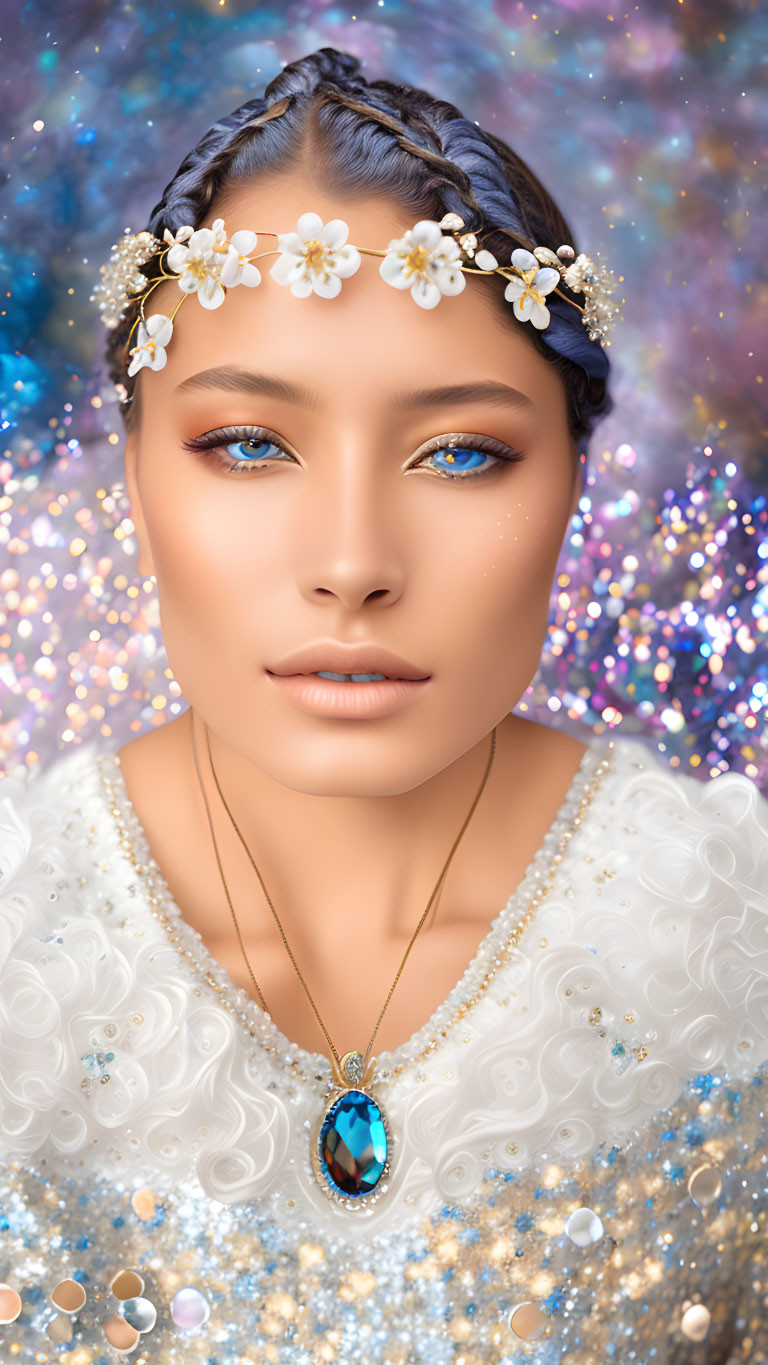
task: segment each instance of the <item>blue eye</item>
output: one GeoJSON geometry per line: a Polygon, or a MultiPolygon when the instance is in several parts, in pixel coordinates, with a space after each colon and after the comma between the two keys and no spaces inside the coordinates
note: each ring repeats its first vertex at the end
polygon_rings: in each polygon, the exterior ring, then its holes
{"type": "Polygon", "coordinates": [[[524,452],[513,449],[501,442],[489,437],[468,437],[455,433],[435,439],[428,444],[426,451],[412,467],[417,468],[426,461],[433,462],[432,467],[439,476],[459,482],[466,482],[474,478],[481,479],[486,476],[490,476],[507,465],[524,460],[526,456],[524,452]]]}
{"type": "Polygon", "coordinates": [[[265,430],[259,428],[239,427],[225,427],[181,443],[183,447],[205,462],[213,462],[229,473],[252,472],[262,467],[269,468],[274,461],[287,459],[291,461],[295,458],[275,440],[270,439],[265,430]]]}
{"type": "MultiPolygon", "coordinates": [[[[448,474],[461,477],[461,470],[474,470],[485,462],[494,459],[494,455],[490,452],[469,447],[465,448],[454,446],[449,448],[443,447],[429,453],[427,459],[444,461],[442,465],[438,464],[437,469],[448,474]]],[[[486,472],[484,467],[481,472],[486,472]]]]}
{"type": "Polygon", "coordinates": [[[236,461],[246,461],[250,463],[256,463],[272,457],[268,452],[281,449],[276,443],[268,440],[249,437],[222,447],[229,455],[231,451],[230,458],[236,461]]]}
{"type": "MultiPolygon", "coordinates": [[[[296,458],[264,429],[255,427],[224,427],[181,444],[204,461],[212,461],[229,473],[251,473],[261,468],[268,469],[276,462],[296,462],[296,458]]],[[[454,433],[433,440],[422,455],[409,468],[431,467],[438,476],[458,482],[491,474],[503,466],[525,459],[525,454],[491,438],[471,438],[475,444],[458,444],[468,439],[454,433]]]]}

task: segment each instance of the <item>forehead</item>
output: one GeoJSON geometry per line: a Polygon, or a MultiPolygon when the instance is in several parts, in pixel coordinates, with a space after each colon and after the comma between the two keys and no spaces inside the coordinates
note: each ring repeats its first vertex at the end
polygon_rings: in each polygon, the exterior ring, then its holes
{"type": "MultiPolygon", "coordinates": [[[[363,255],[357,272],[343,279],[337,297],[297,297],[270,276],[270,267],[278,258],[277,234],[296,232],[298,217],[311,210],[324,222],[341,218],[348,226],[347,243],[384,252],[392,239],[402,237],[420,215],[382,197],[332,198],[298,176],[262,185],[236,187],[212,207],[201,226],[223,217],[226,237],[245,228],[257,233],[258,241],[249,255],[262,274],[259,285],[231,287],[220,308],[204,309],[194,293],[185,298],[175,317],[164,370],[142,372],[143,399],[180,402],[191,392],[187,381],[204,370],[226,367],[267,373],[317,395],[319,402],[388,406],[395,395],[446,385],[496,380],[526,394],[534,405],[561,402],[559,376],[533,345],[503,297],[504,278],[484,279],[467,274],[461,294],[442,296],[434,309],[420,308],[408,289],[394,289],[378,273],[383,256],[363,255]]],[[[160,311],[169,316],[183,295],[174,281],[156,289],[146,304],[146,317],[160,311]]]]}

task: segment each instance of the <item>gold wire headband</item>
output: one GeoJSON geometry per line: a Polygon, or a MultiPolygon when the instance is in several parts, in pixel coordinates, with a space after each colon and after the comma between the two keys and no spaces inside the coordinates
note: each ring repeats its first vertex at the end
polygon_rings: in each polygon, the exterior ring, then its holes
{"type": "MultiPolygon", "coordinates": [[[[546,247],[514,248],[508,267],[500,264],[490,250],[479,248],[476,234],[462,231],[465,223],[457,213],[447,212],[439,222],[423,218],[383,250],[347,244],[348,224],[339,218],[324,223],[318,213],[306,212],[299,217],[296,232],[262,234],[277,237],[277,248],[252,255],[259,239],[256,232],[244,228],[227,237],[222,217],[207,228],[180,227],[174,235],[166,228],[162,242],[146,230],[134,235],[127,227],[123,238],[113,246],[109,263],[100,267],[101,278],[92,295],[108,328],[115,328],[129,305],[139,300],[140,308],[124,348],[131,357],[127,372],[130,377],[145,367],[155,370],[163,368],[181,298],[170,316],[158,314],[145,318],[145,301],[159,284],[175,278],[184,296],[195,292],[202,307],[216,309],[223,303],[227,290],[240,284],[255,288],[261,281],[261,271],[252,261],[277,253],[269,273],[278,283],[289,286],[293,296],[335,297],[341,290],[341,280],[357,272],[363,254],[382,257],[379,271],[385,282],[400,290],[408,289],[416,303],[427,310],[436,306],[444,295],[456,295],[465,288],[465,274],[500,275],[508,281],[503,296],[513,304],[514,317],[544,331],[551,321],[545,298],[551,291],[579,310],[591,341],[610,346],[607,334],[622,315],[612,298],[616,282],[612,270],[564,244],[555,252],[546,247]],[[157,255],[160,263],[161,275],[149,282],[137,268],[157,255]],[[585,294],[584,307],[556,288],[562,280],[573,292],[585,294]],[[136,345],[129,349],[130,338],[138,325],[136,345]]],[[[117,385],[125,402],[128,396],[124,385],[117,385]]]]}

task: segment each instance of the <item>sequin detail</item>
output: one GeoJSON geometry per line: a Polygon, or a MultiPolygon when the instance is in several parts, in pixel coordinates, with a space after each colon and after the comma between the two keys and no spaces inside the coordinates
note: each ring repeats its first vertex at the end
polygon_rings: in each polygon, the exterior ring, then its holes
{"type": "Polygon", "coordinates": [[[246,1361],[497,1365],[660,1361],[658,1365],[765,1365],[766,1343],[766,1088],[768,1073],[768,896],[765,877],[768,807],[747,779],[734,774],[703,785],[663,771],[629,741],[618,741],[609,778],[586,806],[528,933],[495,968],[431,1050],[410,1055],[381,1090],[384,1109],[396,1118],[399,1172],[359,1231],[305,1172],[309,1124],[327,1079],[295,1074],[309,1056],[275,1054],[252,1035],[256,1013],[238,1018],[184,958],[152,911],[144,879],[123,852],[91,752],[70,755],[21,802],[0,801],[0,920],[5,955],[0,993],[2,1317],[21,1310],[0,1332],[0,1359],[72,1358],[102,1365],[107,1324],[120,1317],[149,1365],[184,1365],[191,1360],[246,1361]],[[64,1279],[83,1286],[87,1299],[80,1313],[58,1312],[50,1296],[64,1279]],[[111,1051],[110,1083],[81,1090],[87,1056],[111,1051]],[[128,1295],[152,1306],[139,1305],[143,1334],[121,1315],[128,1295]]]}
{"type": "Polygon", "coordinates": [[[7,1167],[0,1181],[3,1255],[22,1303],[21,1316],[0,1331],[3,1359],[37,1362],[52,1312],[45,1295],[65,1271],[88,1288],[88,1307],[74,1323],[72,1345],[88,1353],[74,1358],[96,1362],[115,1303],[108,1288],[113,1271],[126,1257],[139,1268],[158,1319],[141,1341],[148,1365],[188,1365],[193,1360],[289,1362],[293,1365],[358,1362],[392,1365],[510,1365],[523,1358],[539,1365],[562,1360],[597,1365],[610,1361],[686,1365],[763,1365],[768,1357],[768,1126],[765,1121],[768,1063],[737,1084],[722,1073],[692,1078],[682,1097],[623,1145],[600,1143],[590,1158],[570,1163],[542,1153],[523,1176],[489,1169],[472,1199],[448,1205],[410,1229],[375,1234],[353,1249],[344,1238],[287,1228],[263,1216],[255,1204],[228,1207],[196,1198],[191,1185],[169,1183],[160,1193],[162,1216],[148,1227],[132,1213],[131,1190],[118,1179],[71,1178],[48,1160],[7,1167]],[[688,1179],[704,1158],[717,1166],[723,1189],[705,1213],[690,1197],[688,1179]],[[545,1326],[527,1348],[509,1326],[512,1313],[528,1302],[545,1326]],[[578,1208],[600,1211],[585,1246],[569,1235],[578,1208]]]}

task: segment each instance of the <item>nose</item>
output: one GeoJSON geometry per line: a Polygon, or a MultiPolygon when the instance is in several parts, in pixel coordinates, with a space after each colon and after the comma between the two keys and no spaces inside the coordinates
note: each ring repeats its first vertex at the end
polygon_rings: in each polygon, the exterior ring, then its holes
{"type": "Polygon", "coordinates": [[[334,442],[334,450],[314,463],[302,490],[295,531],[297,576],[301,592],[310,599],[333,598],[351,613],[373,599],[389,605],[403,593],[409,529],[403,501],[399,496],[406,480],[396,461],[387,461],[373,451],[364,450],[361,441],[351,436],[334,442]]]}

